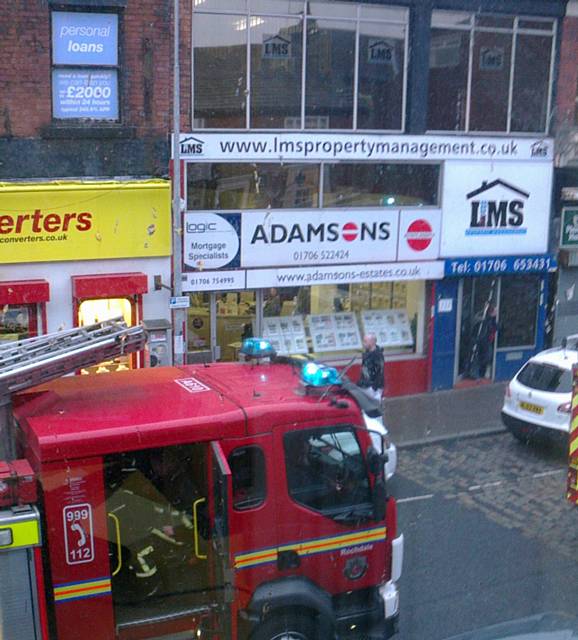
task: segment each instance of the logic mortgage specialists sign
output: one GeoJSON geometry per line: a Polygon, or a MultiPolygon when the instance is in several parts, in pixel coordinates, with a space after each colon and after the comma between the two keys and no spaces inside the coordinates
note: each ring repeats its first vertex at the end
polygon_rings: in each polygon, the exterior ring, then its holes
{"type": "Polygon", "coordinates": [[[183,262],[186,270],[208,270],[289,266],[354,264],[434,260],[439,257],[441,212],[435,209],[410,209],[402,211],[395,209],[354,210],[343,209],[245,211],[233,213],[202,212],[185,214],[184,225],[183,262]]]}

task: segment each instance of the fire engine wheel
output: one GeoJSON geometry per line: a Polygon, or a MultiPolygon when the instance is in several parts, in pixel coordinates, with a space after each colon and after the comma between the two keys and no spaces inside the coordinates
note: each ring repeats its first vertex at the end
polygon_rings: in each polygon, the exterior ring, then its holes
{"type": "Polygon", "coordinates": [[[263,622],[255,631],[251,640],[320,640],[317,626],[312,618],[297,614],[281,614],[278,616],[273,612],[270,617],[263,622]]]}

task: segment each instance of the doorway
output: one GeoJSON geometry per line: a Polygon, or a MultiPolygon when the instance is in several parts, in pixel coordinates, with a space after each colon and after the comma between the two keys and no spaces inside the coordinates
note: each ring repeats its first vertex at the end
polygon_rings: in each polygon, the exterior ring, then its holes
{"type": "Polygon", "coordinates": [[[456,385],[466,384],[470,381],[480,382],[494,380],[494,362],[495,342],[497,327],[497,302],[499,295],[499,279],[495,277],[464,278],[460,283],[459,297],[458,336],[459,344],[456,350],[457,356],[457,366],[456,385]]]}

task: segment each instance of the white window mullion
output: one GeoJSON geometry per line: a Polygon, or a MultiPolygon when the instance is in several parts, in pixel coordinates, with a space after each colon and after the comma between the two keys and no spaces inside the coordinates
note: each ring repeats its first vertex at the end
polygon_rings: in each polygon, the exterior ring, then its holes
{"type": "Polygon", "coordinates": [[[475,31],[472,27],[469,32],[470,36],[469,56],[468,65],[468,74],[466,96],[466,112],[465,131],[470,132],[470,122],[471,100],[472,85],[473,61],[475,31]]]}
{"type": "Polygon", "coordinates": [[[306,89],[306,68],[307,46],[307,30],[308,26],[307,15],[307,0],[305,0],[304,5],[302,29],[302,61],[301,84],[301,124],[300,129],[305,130],[305,125],[306,111],[305,107],[306,89]]]}
{"type": "Polygon", "coordinates": [[[360,33],[360,8],[358,5],[357,10],[357,18],[355,30],[354,61],[353,94],[353,130],[357,130],[358,104],[359,65],[360,33]]]}
{"type": "Polygon", "coordinates": [[[514,82],[515,66],[517,42],[518,30],[518,17],[515,17],[514,24],[514,30],[512,36],[512,43],[510,67],[510,72],[508,96],[507,119],[507,125],[506,129],[507,133],[511,133],[511,120],[513,105],[513,94],[514,82]]]}

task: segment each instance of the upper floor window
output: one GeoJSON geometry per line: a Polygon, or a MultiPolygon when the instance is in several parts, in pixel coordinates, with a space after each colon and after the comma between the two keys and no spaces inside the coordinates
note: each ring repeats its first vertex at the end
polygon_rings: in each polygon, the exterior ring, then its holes
{"type": "Polygon", "coordinates": [[[53,118],[58,120],[85,119],[115,121],[119,120],[118,21],[118,14],[68,11],[52,11],[52,104],[53,118]]]}
{"type": "Polygon", "coordinates": [[[408,13],[406,9],[335,2],[298,0],[193,0],[193,53],[193,104],[195,127],[205,128],[403,130],[405,104],[408,13]]]}
{"type": "Polygon", "coordinates": [[[441,131],[502,132],[547,132],[552,90],[552,69],[555,39],[555,22],[549,19],[461,13],[435,10],[432,18],[429,81],[428,129],[441,131]]]}

